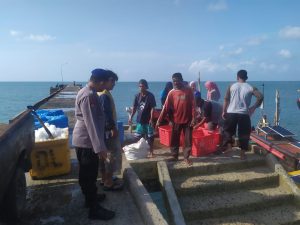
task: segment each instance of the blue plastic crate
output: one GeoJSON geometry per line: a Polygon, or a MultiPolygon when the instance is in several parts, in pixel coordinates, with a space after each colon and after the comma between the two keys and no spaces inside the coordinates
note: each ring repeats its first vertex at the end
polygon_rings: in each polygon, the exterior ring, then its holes
{"type": "MultiPolygon", "coordinates": [[[[59,128],[64,128],[68,127],[68,119],[64,114],[63,110],[48,110],[42,109],[36,111],[39,116],[44,123],[49,123],[50,125],[54,125],[59,128]]],[[[34,117],[35,119],[34,124],[35,122],[35,129],[38,129],[42,127],[42,126],[38,120],[34,117]]]]}
{"type": "Polygon", "coordinates": [[[40,110],[36,110],[37,114],[40,116],[55,116],[64,115],[64,114],[63,110],[59,109],[38,109],[40,110]]]}

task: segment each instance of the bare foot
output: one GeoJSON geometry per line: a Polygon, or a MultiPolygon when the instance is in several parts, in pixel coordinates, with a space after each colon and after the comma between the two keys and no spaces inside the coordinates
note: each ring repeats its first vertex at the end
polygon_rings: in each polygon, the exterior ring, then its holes
{"type": "Polygon", "coordinates": [[[223,154],[227,156],[231,154],[234,150],[234,149],[230,147],[231,148],[227,147],[225,151],[223,151],[223,154]]]}
{"type": "Polygon", "coordinates": [[[185,164],[187,164],[187,166],[192,166],[193,162],[189,159],[184,159],[185,164]]]}
{"type": "Polygon", "coordinates": [[[147,158],[154,158],[155,156],[153,152],[149,152],[147,156],[147,158]]]}
{"type": "Polygon", "coordinates": [[[245,155],[245,151],[242,150],[240,154],[240,159],[242,160],[246,160],[247,158],[246,153],[245,155]]]}

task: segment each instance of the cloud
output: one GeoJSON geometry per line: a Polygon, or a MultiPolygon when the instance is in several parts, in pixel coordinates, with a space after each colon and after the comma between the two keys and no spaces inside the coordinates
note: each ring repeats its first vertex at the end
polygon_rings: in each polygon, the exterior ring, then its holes
{"type": "MultiPolygon", "coordinates": [[[[237,61],[229,62],[231,61],[225,62],[216,62],[209,58],[207,59],[201,60],[197,60],[191,63],[188,69],[191,72],[195,73],[199,71],[203,71],[212,73],[216,72],[231,71],[236,71],[242,69],[247,69],[252,68],[256,66],[256,60],[254,59],[245,60],[241,61],[237,61]]],[[[267,67],[266,63],[264,67],[267,67]]]]}
{"type": "Polygon", "coordinates": [[[259,45],[266,40],[267,40],[267,36],[265,35],[258,37],[254,37],[250,38],[247,42],[248,45],[254,45],[252,46],[256,45],[259,45]]]}
{"type": "Polygon", "coordinates": [[[240,67],[238,63],[229,63],[225,65],[226,68],[233,71],[237,71],[240,67]]]}
{"type": "Polygon", "coordinates": [[[208,10],[211,11],[223,11],[227,10],[228,7],[226,1],[224,0],[219,0],[215,2],[208,5],[208,10]]]}
{"type": "Polygon", "coordinates": [[[283,75],[281,74],[285,72],[286,72],[290,69],[290,65],[286,64],[277,63],[277,64],[274,63],[262,62],[258,65],[259,69],[260,69],[266,72],[271,72],[275,74],[275,73],[283,75]]]}
{"type": "Polygon", "coordinates": [[[230,52],[229,51],[229,55],[238,55],[242,53],[243,52],[243,48],[240,47],[235,50],[230,52]]]}
{"type": "Polygon", "coordinates": [[[37,35],[31,34],[27,36],[24,38],[32,41],[42,42],[54,40],[57,38],[46,34],[41,35],[37,35]]]}
{"type": "Polygon", "coordinates": [[[279,51],[278,54],[284,58],[291,58],[291,56],[292,56],[290,51],[286,49],[283,49],[279,51]]]}
{"type": "Polygon", "coordinates": [[[284,28],[279,31],[279,35],[281,38],[290,39],[300,39],[300,27],[296,27],[288,26],[284,28]]]}
{"type": "Polygon", "coordinates": [[[276,64],[271,63],[261,62],[259,65],[259,67],[263,70],[267,71],[271,71],[276,70],[277,67],[276,64]]]}
{"type": "Polygon", "coordinates": [[[32,34],[26,35],[24,34],[20,31],[14,30],[10,30],[10,35],[17,40],[27,40],[41,42],[49,41],[54,40],[57,38],[52,36],[51,35],[43,34],[42,35],[36,34],[32,34]]]}
{"type": "Polygon", "coordinates": [[[235,56],[242,54],[244,52],[244,48],[230,44],[232,45],[221,45],[218,47],[220,52],[220,53],[219,57],[224,58],[235,56]]]}
{"type": "Polygon", "coordinates": [[[22,33],[19,31],[14,30],[10,30],[10,32],[9,32],[12,37],[17,37],[21,35],[22,33]]]}
{"type": "Polygon", "coordinates": [[[236,71],[244,68],[248,68],[254,65],[255,65],[255,61],[253,60],[247,60],[243,61],[234,63],[231,62],[226,64],[225,67],[227,69],[228,69],[232,71],[236,71]]]}
{"type": "Polygon", "coordinates": [[[247,60],[240,62],[240,66],[250,66],[255,65],[255,60],[247,60]]]}
{"type": "Polygon", "coordinates": [[[97,51],[96,49],[88,48],[84,48],[83,50],[84,54],[87,54],[88,56],[99,60],[99,59],[104,60],[102,59],[109,60],[120,60],[128,62],[129,61],[143,60],[147,61],[152,60],[163,60],[169,57],[159,52],[151,51],[97,51]]]}
{"type": "Polygon", "coordinates": [[[222,67],[218,64],[211,61],[212,60],[208,58],[208,59],[196,61],[192,62],[190,66],[189,67],[189,71],[194,72],[202,71],[209,72],[213,73],[214,72],[222,70],[222,67]]]}
{"type": "Polygon", "coordinates": [[[128,58],[135,59],[133,58],[148,59],[153,59],[161,57],[161,55],[159,53],[155,52],[125,52],[119,51],[121,52],[114,51],[116,52],[111,52],[101,53],[99,54],[105,57],[114,58],[124,59],[128,58]]]}

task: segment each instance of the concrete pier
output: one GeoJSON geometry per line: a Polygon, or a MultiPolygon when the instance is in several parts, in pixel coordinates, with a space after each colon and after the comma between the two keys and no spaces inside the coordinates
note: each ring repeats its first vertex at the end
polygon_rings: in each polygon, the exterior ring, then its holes
{"type": "MultiPolygon", "coordinates": [[[[116,217],[109,221],[93,221],[88,219],[88,210],[84,206],[84,199],[78,184],[78,165],[74,149],[70,144],[70,152],[72,167],[70,174],[67,175],[48,178],[41,180],[32,180],[29,174],[26,174],[28,187],[27,206],[26,211],[20,224],[29,225],[48,225],[52,224],[87,225],[99,224],[106,225],[121,225],[125,224],[138,225],[145,224],[135,203],[128,189],[126,187],[123,191],[115,192],[106,192],[106,198],[102,205],[116,212],[116,217]]],[[[75,86],[67,86],[67,87],[40,107],[42,109],[63,109],[69,120],[69,129],[71,134],[75,123],[74,112],[74,108],[75,98],[79,88],[75,86]]],[[[103,192],[99,182],[98,187],[99,192],[103,192]]]]}
{"type": "MultiPolygon", "coordinates": [[[[219,155],[210,155],[203,157],[190,157],[194,164],[190,167],[184,163],[181,150],[178,162],[169,162],[165,160],[171,157],[169,148],[160,144],[158,139],[155,139],[154,146],[155,158],[127,161],[123,155],[123,165],[121,177],[123,177],[126,184],[125,189],[119,192],[106,192],[107,198],[102,205],[117,212],[116,217],[109,221],[92,221],[88,219],[88,211],[84,206],[84,200],[78,182],[78,165],[74,149],[70,143],[71,172],[66,175],[38,180],[33,180],[30,175],[26,174],[28,188],[27,207],[19,224],[32,225],[52,225],[56,224],[81,225],[85,224],[120,225],[162,225],[173,224],[178,225],[193,224],[271,224],[300,224],[300,191],[287,175],[283,168],[271,154],[257,155],[254,150],[247,153],[247,160],[241,160],[239,156],[241,150],[234,148],[225,154],[219,155]],[[168,215],[163,217],[144,185],[146,180],[158,180],[163,193],[168,215]]],[[[75,124],[74,111],[75,96],[80,88],[74,86],[68,86],[62,91],[40,105],[40,109],[63,109],[69,120],[70,139],[75,124]]],[[[98,189],[102,193],[102,188],[99,182],[98,189]]]]}

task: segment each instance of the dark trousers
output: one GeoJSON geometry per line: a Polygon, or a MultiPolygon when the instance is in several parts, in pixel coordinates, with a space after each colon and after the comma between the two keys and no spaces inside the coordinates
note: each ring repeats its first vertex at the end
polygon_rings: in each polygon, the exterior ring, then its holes
{"type": "Polygon", "coordinates": [[[171,152],[173,157],[178,158],[180,144],[180,140],[181,132],[183,132],[184,136],[184,147],[183,151],[184,157],[185,159],[189,158],[191,150],[192,142],[192,127],[189,126],[189,124],[178,124],[174,123],[172,127],[171,138],[171,152]]]}
{"type": "Polygon", "coordinates": [[[97,188],[96,184],[98,173],[98,168],[99,160],[98,156],[92,149],[88,148],[75,148],[78,161],[79,161],[79,184],[87,202],[91,205],[92,205],[96,204],[97,188]]]}
{"type": "Polygon", "coordinates": [[[238,126],[238,135],[240,146],[242,150],[248,150],[248,146],[250,137],[251,129],[251,123],[250,116],[246,114],[231,113],[227,113],[229,114],[226,114],[226,119],[224,123],[224,133],[222,145],[223,148],[227,148],[226,147],[228,143],[232,143],[232,136],[236,134],[236,129],[238,126]]]}

